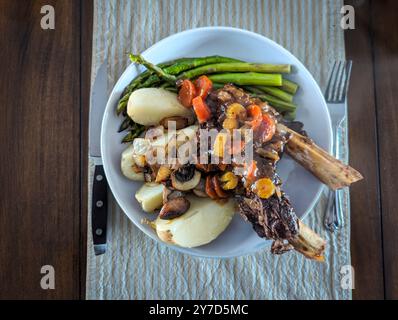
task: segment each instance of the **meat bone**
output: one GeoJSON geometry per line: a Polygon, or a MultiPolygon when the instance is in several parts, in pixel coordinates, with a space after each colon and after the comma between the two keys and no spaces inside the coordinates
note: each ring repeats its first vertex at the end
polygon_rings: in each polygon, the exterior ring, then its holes
{"type": "Polygon", "coordinates": [[[330,188],[334,190],[349,186],[353,183],[363,179],[363,176],[356,170],[330,155],[324,150],[315,144],[310,138],[303,136],[280,123],[277,126],[277,130],[281,132],[287,132],[290,134],[290,138],[286,146],[287,153],[297,162],[309,171],[322,182],[330,188]]]}

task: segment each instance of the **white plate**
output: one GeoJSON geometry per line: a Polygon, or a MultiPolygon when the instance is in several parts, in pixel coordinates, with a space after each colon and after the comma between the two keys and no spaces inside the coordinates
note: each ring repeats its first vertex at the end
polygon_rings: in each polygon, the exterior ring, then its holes
{"type": "MultiPolygon", "coordinates": [[[[185,31],[171,36],[160,41],[145,51],[143,55],[146,59],[154,63],[158,63],[182,57],[221,55],[252,62],[275,63],[290,64],[294,66],[290,79],[300,84],[300,89],[295,99],[298,106],[297,119],[305,124],[305,129],[318,145],[327,150],[331,148],[331,122],[324,98],[317,84],[312,76],[299,60],[281,46],[266,37],[247,31],[233,28],[221,27],[208,27],[185,31]]],[[[126,145],[119,143],[125,133],[116,133],[122,119],[115,114],[115,107],[124,89],[133,78],[144,69],[131,64],[122,75],[113,89],[107,104],[102,124],[101,141],[101,147],[103,163],[109,185],[119,205],[132,221],[145,233],[152,238],[162,243],[150,227],[141,223],[141,219],[151,217],[142,211],[134,196],[136,190],[140,187],[141,183],[133,182],[125,178],[120,171],[120,156],[126,145]]],[[[206,257],[223,258],[244,255],[260,250],[269,250],[270,241],[259,238],[250,225],[236,215],[228,228],[219,238],[207,245],[191,249],[172,246],[175,250],[197,256],[206,257]]],[[[286,156],[279,162],[278,171],[284,182],[284,189],[290,198],[298,216],[302,218],[313,208],[319,197],[323,187],[319,181],[286,156]]]]}

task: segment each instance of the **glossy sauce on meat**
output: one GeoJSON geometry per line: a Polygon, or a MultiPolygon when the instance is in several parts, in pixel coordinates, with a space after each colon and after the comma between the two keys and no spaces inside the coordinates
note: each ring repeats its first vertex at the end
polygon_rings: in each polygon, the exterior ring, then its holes
{"type": "MultiPolygon", "coordinates": [[[[283,153],[285,144],[288,142],[289,138],[288,134],[275,133],[271,140],[264,143],[254,135],[253,148],[254,146],[253,158],[257,165],[255,172],[255,180],[262,178],[270,178],[279,191],[267,199],[262,199],[254,193],[250,187],[241,188],[235,194],[238,204],[240,214],[247,220],[251,222],[253,228],[260,237],[275,240],[271,250],[275,253],[282,253],[291,249],[285,242],[289,239],[298,235],[298,219],[288,198],[281,189],[282,182],[276,171],[276,166],[283,153]]],[[[251,105],[255,104],[261,107],[263,112],[270,114],[277,121],[282,121],[281,116],[271,107],[265,103],[257,99],[253,99],[241,89],[231,84],[227,84],[222,88],[211,92],[206,101],[212,112],[212,118],[204,127],[222,129],[222,124],[226,117],[226,111],[229,105],[237,102],[246,108],[251,105]]],[[[245,173],[241,178],[244,186],[245,184],[245,173]]],[[[302,129],[298,122],[294,125],[302,129]]]]}

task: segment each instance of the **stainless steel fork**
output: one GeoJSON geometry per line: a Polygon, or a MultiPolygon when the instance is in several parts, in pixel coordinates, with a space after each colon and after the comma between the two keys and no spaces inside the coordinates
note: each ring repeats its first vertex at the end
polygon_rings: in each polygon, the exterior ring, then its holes
{"type": "MultiPolygon", "coordinates": [[[[347,115],[347,94],[352,66],[352,61],[335,61],[329,79],[326,91],[325,96],[332,122],[333,132],[333,154],[337,159],[342,160],[342,156],[340,148],[340,143],[343,138],[343,125],[347,115]]],[[[342,213],[342,197],[343,195],[341,190],[333,191],[329,191],[329,195],[324,218],[324,225],[329,231],[333,232],[341,228],[344,223],[342,213]]]]}

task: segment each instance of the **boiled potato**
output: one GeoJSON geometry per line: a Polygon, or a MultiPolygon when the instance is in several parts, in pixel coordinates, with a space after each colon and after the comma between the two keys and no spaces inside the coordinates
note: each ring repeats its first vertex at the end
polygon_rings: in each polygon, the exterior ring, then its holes
{"type": "Polygon", "coordinates": [[[135,156],[134,147],[134,145],[132,144],[124,150],[121,156],[121,170],[122,172],[128,179],[136,181],[144,181],[144,175],[141,171],[140,173],[135,172],[134,168],[136,164],[134,160],[135,156]]]}
{"type": "Polygon", "coordinates": [[[163,204],[163,190],[164,186],[162,184],[152,183],[146,183],[136,192],[135,196],[137,200],[141,205],[143,210],[146,212],[152,212],[156,210],[161,208],[163,204]]]}
{"type": "Polygon", "coordinates": [[[127,113],[135,122],[146,126],[150,126],[159,124],[161,120],[168,117],[177,116],[187,118],[189,122],[193,121],[193,111],[181,105],[177,98],[177,95],[162,88],[143,88],[134,91],[131,95],[128,102],[127,113]]]}
{"type": "Polygon", "coordinates": [[[158,235],[161,240],[168,243],[190,248],[200,246],[208,243],[214,240],[224,231],[231,221],[235,211],[234,201],[230,199],[225,203],[220,203],[207,198],[200,198],[193,196],[187,196],[190,203],[190,208],[186,213],[179,217],[171,220],[164,220],[157,218],[154,223],[155,228],[158,235]]]}

